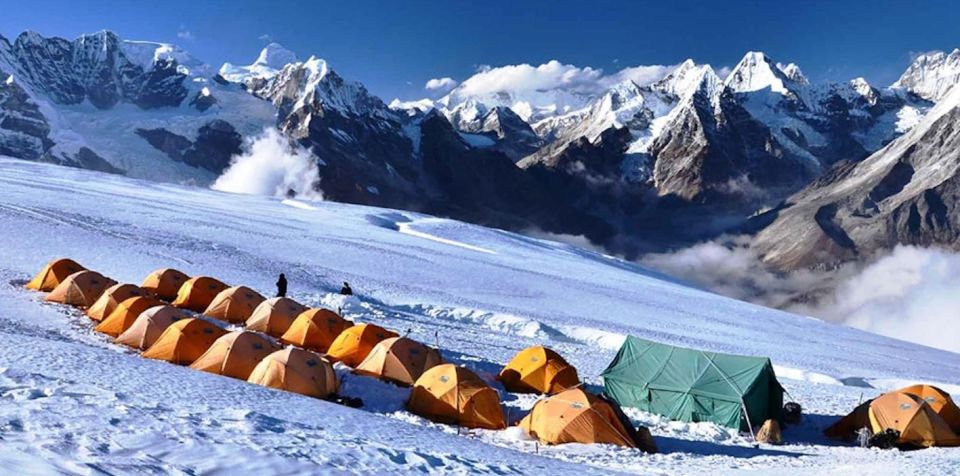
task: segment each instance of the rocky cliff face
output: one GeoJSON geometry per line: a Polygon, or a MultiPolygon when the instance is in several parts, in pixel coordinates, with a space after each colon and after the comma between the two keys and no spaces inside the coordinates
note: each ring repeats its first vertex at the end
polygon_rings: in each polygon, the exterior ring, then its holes
{"type": "Polygon", "coordinates": [[[8,72],[37,92],[42,94],[59,104],[78,104],[85,101],[100,109],[108,109],[125,100],[145,109],[179,105],[188,94],[183,82],[187,77],[174,56],[158,57],[147,67],[132,60],[121,40],[112,32],[102,31],[94,34],[84,35],[71,42],[60,38],[45,38],[33,32],[22,33],[11,45],[3,39],[0,43],[8,72]]]}
{"type": "Polygon", "coordinates": [[[49,123],[29,96],[13,79],[10,74],[0,73],[0,154],[34,160],[41,158],[54,144],[49,137],[50,131],[49,123]]]}
{"type": "Polygon", "coordinates": [[[843,162],[812,184],[787,200],[783,206],[771,213],[774,219],[757,237],[754,247],[771,266],[787,270],[811,267],[829,267],[891,248],[897,244],[937,245],[960,249],[960,177],[960,88],[955,87],[911,131],[861,162],[843,162]]]}

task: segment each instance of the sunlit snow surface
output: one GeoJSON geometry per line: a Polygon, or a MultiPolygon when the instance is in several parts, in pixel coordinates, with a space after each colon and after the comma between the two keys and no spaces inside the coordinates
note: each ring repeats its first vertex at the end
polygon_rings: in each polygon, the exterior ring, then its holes
{"type": "MultiPolygon", "coordinates": [[[[0,159],[0,342],[0,465],[37,472],[205,474],[211,472],[282,474],[313,472],[590,474],[602,471],[663,474],[713,474],[753,469],[774,472],[838,473],[905,472],[950,473],[960,466],[959,450],[937,449],[905,453],[855,448],[826,441],[819,432],[862,399],[913,381],[938,382],[956,394],[960,389],[960,356],[758,307],[699,291],[628,263],[575,247],[412,213],[339,204],[246,196],[155,183],[9,159],[0,159]],[[665,342],[713,350],[771,356],[791,397],[803,403],[807,416],[803,426],[786,430],[787,445],[755,447],[748,438],[710,424],[682,424],[628,409],[636,423],[650,426],[663,453],[654,455],[599,445],[537,446],[517,430],[456,432],[456,428],[429,423],[402,410],[408,391],[339,369],[345,395],[363,398],[365,407],[357,410],[144,359],[92,332],[89,320],[73,309],[43,303],[39,294],[23,290],[21,285],[51,257],[69,256],[120,281],[137,283],[152,269],[170,266],[271,293],[278,272],[286,272],[292,297],[305,304],[342,308],[348,319],[384,325],[441,348],[446,360],[469,366],[489,381],[517,349],[534,344],[547,344],[568,358],[592,387],[626,333],[665,342]],[[332,293],[348,280],[360,296],[349,300],[332,293]]],[[[502,393],[510,420],[519,419],[537,398],[502,393]]]]}

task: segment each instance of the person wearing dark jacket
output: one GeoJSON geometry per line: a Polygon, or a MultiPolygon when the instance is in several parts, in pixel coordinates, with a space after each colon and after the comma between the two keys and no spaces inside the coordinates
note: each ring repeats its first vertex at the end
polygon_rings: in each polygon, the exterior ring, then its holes
{"type": "Polygon", "coordinates": [[[345,295],[353,295],[353,293],[352,289],[348,283],[347,282],[343,282],[343,286],[340,291],[340,294],[345,295]]]}
{"type": "Polygon", "coordinates": [[[278,280],[276,283],[277,288],[277,292],[276,297],[285,297],[287,292],[287,281],[285,277],[284,273],[280,273],[278,280]]]}

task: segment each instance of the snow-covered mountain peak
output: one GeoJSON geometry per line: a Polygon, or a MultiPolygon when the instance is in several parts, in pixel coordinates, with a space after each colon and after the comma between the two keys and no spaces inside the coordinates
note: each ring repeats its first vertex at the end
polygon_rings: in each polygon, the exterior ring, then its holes
{"type": "Polygon", "coordinates": [[[33,44],[41,44],[45,39],[41,34],[35,31],[31,30],[26,30],[18,35],[14,42],[16,44],[24,45],[33,44]]]}
{"type": "Polygon", "coordinates": [[[712,69],[709,65],[697,65],[692,59],[687,59],[663,79],[652,85],[652,89],[666,94],[678,98],[684,97],[700,83],[705,75],[709,73],[715,75],[712,69]]]}
{"type": "Polygon", "coordinates": [[[407,101],[402,101],[398,98],[394,98],[389,104],[388,107],[393,110],[403,112],[410,116],[415,116],[421,113],[425,113],[436,107],[435,102],[429,98],[423,98],[419,100],[407,101]]]}
{"type": "Polygon", "coordinates": [[[252,81],[272,78],[287,65],[298,61],[296,54],[277,43],[271,43],[262,49],[257,58],[252,64],[245,66],[238,66],[227,62],[222,65],[219,72],[222,77],[229,81],[247,84],[252,81]]]}
{"type": "Polygon", "coordinates": [[[724,82],[716,73],[710,65],[700,65],[686,77],[685,87],[681,92],[680,96],[681,100],[691,97],[699,93],[705,94],[715,105],[719,101],[719,97],[725,86],[724,82]]]}
{"type": "Polygon", "coordinates": [[[368,115],[374,118],[395,118],[395,112],[390,109],[378,98],[370,94],[363,85],[357,82],[345,80],[334,71],[324,59],[312,56],[305,61],[288,64],[268,78],[260,78],[261,86],[252,88],[255,95],[268,99],[281,108],[281,116],[303,109],[307,114],[318,109],[332,108],[349,115],[368,115]]]}
{"type": "Polygon", "coordinates": [[[794,63],[790,63],[785,65],[777,62],[777,66],[787,77],[789,79],[795,83],[804,85],[808,85],[809,83],[808,79],[804,76],[799,66],[794,63]]]}
{"type": "Polygon", "coordinates": [[[936,102],[945,96],[953,85],[960,82],[960,49],[955,49],[949,54],[942,51],[931,52],[917,56],[901,76],[891,87],[897,89],[901,89],[914,94],[924,99],[936,102]]]}
{"type": "Polygon", "coordinates": [[[879,92],[868,83],[864,77],[858,77],[848,82],[850,86],[856,94],[865,99],[870,104],[874,104],[879,96],[879,92]]]}
{"type": "MultiPolygon", "coordinates": [[[[751,51],[744,56],[727,78],[725,85],[735,92],[753,92],[767,89],[777,93],[786,94],[790,92],[789,84],[793,81],[771,60],[764,53],[751,51]]],[[[799,68],[794,69],[799,73],[799,68]]]]}
{"type": "Polygon", "coordinates": [[[186,51],[174,44],[147,41],[123,40],[120,44],[124,54],[131,62],[138,64],[145,70],[152,69],[156,63],[171,61],[176,61],[178,72],[185,75],[204,78],[211,76],[211,69],[209,65],[195,58],[186,51]]]}
{"type": "Polygon", "coordinates": [[[277,43],[273,42],[262,49],[257,59],[254,64],[276,69],[280,69],[287,64],[296,62],[298,59],[296,54],[277,43]]]}

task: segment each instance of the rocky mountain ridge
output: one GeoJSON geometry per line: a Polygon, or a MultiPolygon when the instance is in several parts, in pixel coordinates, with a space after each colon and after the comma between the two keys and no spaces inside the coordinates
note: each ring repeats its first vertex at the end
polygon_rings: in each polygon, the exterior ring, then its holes
{"type": "Polygon", "coordinates": [[[274,128],[316,157],[326,199],[424,211],[510,229],[536,229],[583,236],[627,255],[703,239],[739,227],[758,210],[774,206],[839,163],[857,163],[909,130],[942,95],[938,90],[953,78],[954,55],[920,57],[892,88],[875,88],[859,78],[847,83],[810,84],[797,65],[777,63],[762,53],[749,52],[725,79],[691,59],[643,85],[628,78],[599,89],[581,85],[569,90],[544,90],[529,98],[509,89],[472,96],[466,82],[439,101],[386,104],[359,83],[342,77],[316,56],[303,61],[280,45],[270,43],[248,67],[225,64],[216,71],[171,44],[125,41],[107,30],[70,41],[26,32],[12,42],[0,37],[0,154],[153,179],[210,183],[264,128],[274,128]]]}

